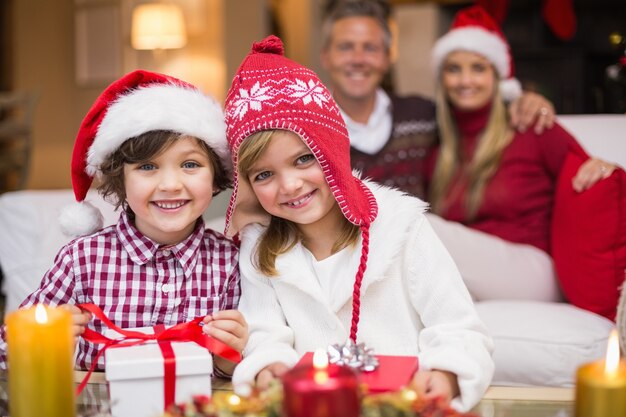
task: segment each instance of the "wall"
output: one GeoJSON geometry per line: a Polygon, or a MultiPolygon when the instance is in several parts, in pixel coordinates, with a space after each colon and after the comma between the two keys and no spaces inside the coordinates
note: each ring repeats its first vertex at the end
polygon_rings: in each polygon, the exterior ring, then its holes
{"type": "Polygon", "coordinates": [[[320,35],[321,17],[321,9],[319,0],[276,0],[274,10],[279,29],[285,43],[285,55],[291,59],[308,67],[320,74],[322,70],[320,61],[321,39],[320,35]]]}
{"type": "Polygon", "coordinates": [[[69,164],[73,141],[76,129],[85,112],[100,90],[98,86],[90,88],[77,88],[74,83],[74,70],[73,47],[74,43],[73,22],[73,0],[20,0],[13,3],[14,36],[13,61],[13,83],[15,89],[37,93],[39,97],[34,120],[34,147],[29,178],[27,188],[61,188],[69,186],[69,164]]]}
{"type": "MultiPolygon", "coordinates": [[[[34,143],[30,176],[27,185],[28,189],[50,189],[71,187],[69,167],[74,138],[82,119],[96,98],[111,80],[80,86],[75,82],[74,29],[75,0],[14,0],[11,18],[14,26],[12,76],[15,89],[35,92],[40,96],[35,116],[34,143]]],[[[222,101],[232,77],[244,56],[249,52],[252,42],[260,39],[270,32],[270,0],[174,0],[183,6],[189,30],[189,43],[184,49],[166,52],[158,57],[148,51],[134,51],[129,47],[130,16],[133,5],[147,0],[102,0],[101,2],[119,5],[123,45],[120,46],[123,64],[119,75],[136,68],[165,72],[189,81],[222,101]]],[[[396,5],[394,13],[401,35],[398,45],[400,58],[393,68],[396,87],[400,93],[417,93],[433,95],[428,63],[428,51],[439,27],[437,7],[429,4],[396,5]]],[[[279,0],[281,9],[275,16],[282,29],[288,57],[312,68],[324,79],[325,75],[319,62],[320,40],[320,0],[279,0]]]]}
{"type": "Polygon", "coordinates": [[[434,82],[430,62],[430,53],[432,45],[436,40],[441,29],[439,6],[429,3],[425,4],[404,4],[394,7],[392,15],[397,25],[398,36],[397,45],[397,57],[392,69],[395,92],[402,95],[411,94],[419,94],[428,97],[434,97],[434,82]]]}
{"type": "Polygon", "coordinates": [[[171,0],[182,8],[185,19],[187,35],[187,44],[182,49],[158,51],[135,50],[130,47],[130,26],[132,10],[135,5],[147,1],[137,0],[122,0],[121,14],[123,38],[125,41],[123,46],[124,58],[124,73],[139,68],[165,73],[189,82],[221,101],[225,95],[226,73],[224,40],[225,36],[225,23],[223,17],[229,1],[219,0],[171,0]]]}
{"type": "MultiPolygon", "coordinates": [[[[12,59],[12,76],[15,90],[35,92],[39,96],[34,123],[34,146],[27,189],[54,189],[71,187],[69,168],[74,139],[82,119],[100,93],[113,79],[81,86],[75,82],[74,29],[75,0],[15,0],[11,18],[14,24],[12,59]]],[[[148,51],[134,51],[129,47],[130,15],[133,5],[139,2],[134,0],[104,0],[105,4],[119,4],[123,43],[120,47],[123,65],[118,76],[136,68],[165,72],[189,81],[222,101],[226,92],[226,87],[243,56],[249,51],[251,42],[263,36],[267,27],[264,13],[266,0],[176,0],[183,5],[189,30],[189,43],[183,50],[165,52],[164,56],[157,56],[148,51]]]]}

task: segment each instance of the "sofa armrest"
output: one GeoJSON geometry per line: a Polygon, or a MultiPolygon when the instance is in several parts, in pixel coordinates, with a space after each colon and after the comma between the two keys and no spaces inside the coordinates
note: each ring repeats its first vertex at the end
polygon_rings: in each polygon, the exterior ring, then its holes
{"type": "MultiPolygon", "coordinates": [[[[5,313],[16,309],[24,298],[37,287],[46,270],[50,267],[59,249],[72,239],[62,233],[57,219],[62,208],[74,201],[73,191],[69,190],[46,190],[44,191],[21,191],[5,193],[0,196],[0,228],[3,232],[0,241],[0,263],[4,276],[2,288],[6,296],[5,313]]],[[[104,201],[94,191],[90,191],[86,199],[100,209],[105,219],[105,225],[112,224],[117,218],[112,205],[104,201]]]]}

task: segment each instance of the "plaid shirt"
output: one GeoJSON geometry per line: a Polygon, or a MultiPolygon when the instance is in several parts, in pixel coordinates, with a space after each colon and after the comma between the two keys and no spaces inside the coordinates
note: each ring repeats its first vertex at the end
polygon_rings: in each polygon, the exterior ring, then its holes
{"type": "MultiPolygon", "coordinates": [[[[50,305],[92,303],[100,307],[108,318],[121,328],[145,327],[160,324],[170,326],[221,310],[237,308],[240,295],[238,260],[238,247],[231,241],[214,231],[204,227],[204,223],[201,219],[190,236],[178,244],[163,247],[140,234],[124,212],[117,223],[91,235],[75,239],[60,250],[51,269],[46,272],[39,288],[22,303],[22,308],[38,303],[50,305]]],[[[89,369],[100,347],[79,338],[76,366],[82,369],[89,369]]],[[[87,325],[96,332],[103,333],[107,327],[96,317],[87,325]]],[[[6,345],[2,336],[0,360],[4,364],[6,345]]],[[[104,370],[104,355],[99,359],[97,369],[104,370]]]]}

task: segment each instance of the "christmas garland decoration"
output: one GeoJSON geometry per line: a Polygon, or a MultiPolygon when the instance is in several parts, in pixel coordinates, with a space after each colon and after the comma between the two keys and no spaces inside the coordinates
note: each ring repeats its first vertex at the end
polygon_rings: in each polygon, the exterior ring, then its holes
{"type": "MultiPolygon", "coordinates": [[[[274,382],[267,391],[254,391],[249,397],[241,397],[231,392],[218,391],[213,393],[213,397],[205,396],[195,396],[191,402],[170,407],[163,417],[281,417],[282,389],[280,382],[274,382]]],[[[408,389],[387,393],[362,395],[361,417],[478,417],[474,414],[460,413],[436,400],[426,400],[419,398],[415,391],[408,389]]]]}

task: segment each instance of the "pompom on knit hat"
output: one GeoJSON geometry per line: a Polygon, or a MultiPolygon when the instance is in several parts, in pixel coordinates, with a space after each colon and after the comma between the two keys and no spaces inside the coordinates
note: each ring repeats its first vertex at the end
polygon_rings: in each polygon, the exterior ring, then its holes
{"type": "Polygon", "coordinates": [[[70,205],[62,210],[59,220],[65,234],[71,236],[80,236],[93,233],[102,227],[102,215],[94,206],[84,200],[94,178],[99,174],[102,163],[127,140],[153,130],[165,130],[195,137],[203,141],[217,154],[224,169],[230,172],[230,157],[225,135],[225,125],[221,108],[215,100],[188,83],[167,75],[141,70],[136,70],[115,81],[101,93],[81,123],[75,142],[71,162],[71,176],[73,189],[77,203],[70,205]]]}
{"type": "Polygon", "coordinates": [[[225,102],[225,116],[227,127],[227,139],[232,154],[234,170],[233,191],[227,212],[225,234],[232,237],[245,225],[259,220],[259,204],[246,180],[239,180],[237,159],[240,146],[245,139],[258,132],[270,130],[284,130],[293,132],[300,137],[309,148],[322,168],[327,183],[345,218],[354,225],[360,226],[362,237],[362,251],[360,264],[355,281],[355,292],[353,296],[353,328],[350,336],[355,341],[360,293],[360,285],[366,266],[369,247],[369,227],[377,216],[378,208],[375,198],[367,186],[352,172],[350,164],[350,147],[348,133],[339,109],[332,96],[313,71],[285,57],[282,41],[278,37],[271,35],[261,41],[253,44],[251,52],[245,57],[234,77],[225,102]]]}
{"type": "Polygon", "coordinates": [[[493,65],[500,78],[500,93],[505,101],[512,101],[522,95],[521,83],[514,77],[514,62],[512,58],[510,47],[499,26],[483,7],[476,5],[462,9],[457,13],[448,33],[437,40],[432,51],[432,62],[435,73],[439,76],[443,62],[447,55],[455,51],[466,51],[478,53],[490,61],[493,65]]]}

